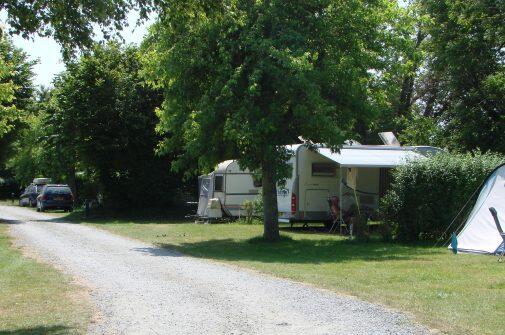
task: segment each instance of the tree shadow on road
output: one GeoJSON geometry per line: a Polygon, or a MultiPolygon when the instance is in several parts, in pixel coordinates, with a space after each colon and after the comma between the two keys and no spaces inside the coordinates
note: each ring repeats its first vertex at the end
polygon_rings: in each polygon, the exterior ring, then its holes
{"type": "Polygon", "coordinates": [[[153,256],[163,256],[178,257],[183,256],[180,252],[173,250],[173,248],[167,249],[169,248],[165,248],[159,247],[161,248],[151,247],[141,247],[139,248],[134,248],[131,250],[138,252],[153,256]]]}
{"type": "Polygon", "coordinates": [[[0,330],[0,335],[62,335],[73,334],[75,330],[65,326],[57,325],[55,326],[41,326],[26,328],[15,329],[9,330],[0,330]]]}
{"type": "MultiPolygon", "coordinates": [[[[8,225],[21,224],[25,222],[21,220],[11,220],[1,219],[0,222],[0,224],[6,224],[8,225]]],[[[1,332],[0,334],[1,335],[1,332]]]]}

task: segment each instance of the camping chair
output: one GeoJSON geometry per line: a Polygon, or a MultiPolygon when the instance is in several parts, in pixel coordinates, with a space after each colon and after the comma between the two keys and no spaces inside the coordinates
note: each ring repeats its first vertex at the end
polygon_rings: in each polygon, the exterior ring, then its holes
{"type": "Polygon", "coordinates": [[[502,243],[503,247],[501,251],[499,249],[496,254],[498,257],[498,262],[502,262],[505,254],[505,234],[502,228],[501,227],[498,217],[496,209],[492,207],[488,209],[491,213],[494,219],[497,228],[499,232],[503,242],[502,243]]]}
{"type": "Polygon", "coordinates": [[[330,214],[332,225],[329,231],[330,233],[336,230],[338,226],[340,229],[340,233],[342,233],[342,228],[343,222],[340,217],[340,211],[341,211],[339,202],[340,202],[339,198],[336,196],[332,196],[328,198],[328,202],[330,210],[330,214]]]}

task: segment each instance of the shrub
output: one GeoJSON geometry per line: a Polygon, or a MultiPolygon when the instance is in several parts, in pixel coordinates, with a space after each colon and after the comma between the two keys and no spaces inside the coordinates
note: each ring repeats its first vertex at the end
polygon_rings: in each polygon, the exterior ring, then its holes
{"type": "Polygon", "coordinates": [[[368,220],[368,216],[365,214],[357,214],[351,218],[351,224],[353,225],[353,229],[355,233],[355,236],[358,241],[368,241],[370,237],[369,231],[368,220]]]}
{"type": "Polygon", "coordinates": [[[245,200],[242,205],[245,211],[246,221],[247,224],[252,224],[253,222],[253,218],[256,216],[260,216],[263,210],[263,206],[262,195],[260,192],[253,200],[245,200]]]}
{"type": "Polygon", "coordinates": [[[393,238],[392,233],[392,228],[390,224],[385,222],[379,226],[379,233],[383,242],[391,242],[393,238]]]}
{"type": "Polygon", "coordinates": [[[246,223],[248,224],[252,224],[254,211],[254,207],[253,202],[249,200],[245,200],[242,205],[244,209],[246,218],[246,223]]]}
{"type": "MultiPolygon", "coordinates": [[[[411,241],[435,239],[441,237],[444,232],[453,219],[472,195],[475,195],[467,207],[471,209],[477,195],[476,190],[491,172],[499,165],[505,161],[505,157],[497,154],[483,154],[476,152],[465,154],[458,154],[440,153],[428,159],[413,161],[406,165],[399,167],[393,171],[393,181],[390,190],[381,201],[381,215],[385,225],[391,225],[395,237],[400,240],[411,241]]],[[[458,227],[465,215],[462,215],[450,230],[448,234],[458,227]]]]}

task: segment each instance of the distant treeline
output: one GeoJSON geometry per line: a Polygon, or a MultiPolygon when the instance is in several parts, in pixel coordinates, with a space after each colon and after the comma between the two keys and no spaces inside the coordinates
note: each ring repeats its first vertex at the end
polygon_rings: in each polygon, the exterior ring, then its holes
{"type": "MultiPolygon", "coordinates": [[[[34,177],[50,177],[55,182],[68,183],[81,201],[85,198],[96,199],[110,207],[120,208],[170,207],[187,199],[192,189],[183,183],[181,176],[170,171],[171,155],[156,155],[156,147],[160,139],[155,130],[157,120],[155,109],[161,105],[163,98],[161,91],[147,87],[140,76],[139,52],[135,47],[122,47],[114,42],[105,47],[96,46],[91,54],[83,56],[77,61],[67,66],[67,70],[54,79],[54,88],[40,91],[24,108],[23,116],[16,120],[19,124],[12,131],[14,140],[9,143],[10,149],[7,154],[6,167],[23,187],[29,184],[34,177]]],[[[4,141],[12,140],[6,137],[4,141]]]]}

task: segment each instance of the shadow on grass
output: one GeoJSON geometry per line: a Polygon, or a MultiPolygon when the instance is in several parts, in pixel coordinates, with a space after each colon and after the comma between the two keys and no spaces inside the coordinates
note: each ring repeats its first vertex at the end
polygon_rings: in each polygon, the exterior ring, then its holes
{"type": "MultiPolygon", "coordinates": [[[[396,244],[390,244],[379,242],[371,242],[365,243],[347,240],[321,239],[292,239],[285,236],[281,241],[274,243],[267,242],[260,238],[256,238],[242,241],[231,239],[215,239],[197,242],[176,244],[164,243],[156,244],[162,248],[176,250],[182,253],[196,257],[227,261],[249,261],[267,263],[288,263],[311,264],[338,263],[356,261],[388,261],[423,260],[431,260],[434,255],[443,253],[444,250],[431,248],[423,246],[408,246],[396,244]]],[[[165,256],[161,253],[152,251],[153,256],[165,256]]]]}
{"type": "Polygon", "coordinates": [[[86,218],[83,210],[78,209],[62,217],[53,219],[45,220],[51,222],[61,222],[77,224],[85,223],[102,224],[126,224],[130,223],[141,224],[159,224],[182,223],[189,223],[193,221],[178,216],[162,215],[155,213],[151,215],[141,214],[134,215],[125,213],[124,215],[105,212],[91,214],[90,217],[86,218]]]}
{"type": "Polygon", "coordinates": [[[76,330],[74,330],[65,326],[56,325],[58,326],[41,326],[29,328],[25,328],[9,330],[0,330],[0,335],[62,335],[71,334],[76,330]]]}
{"type": "MultiPolygon", "coordinates": [[[[345,238],[329,234],[323,225],[315,225],[307,227],[296,226],[290,227],[282,225],[280,230],[290,235],[284,234],[282,240],[276,243],[267,242],[260,238],[245,239],[223,238],[213,238],[209,236],[207,240],[191,242],[167,243],[157,243],[155,248],[138,248],[133,250],[138,252],[158,257],[176,257],[184,254],[196,257],[226,261],[248,261],[265,263],[308,264],[339,263],[357,261],[371,261],[378,262],[385,261],[432,260],[433,256],[446,253],[446,248],[432,248],[433,243],[415,244],[385,243],[374,240],[367,242],[352,241],[345,238]]],[[[181,221],[169,220],[155,221],[149,218],[141,220],[129,218],[128,220],[99,218],[82,220],[82,212],[75,212],[65,217],[52,219],[44,221],[79,223],[83,222],[108,225],[133,223],[138,224],[161,223],[181,223],[181,221]],[[69,216],[74,218],[69,220],[69,216]]],[[[241,225],[237,225],[238,230],[241,225]]]]}

